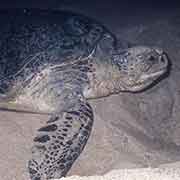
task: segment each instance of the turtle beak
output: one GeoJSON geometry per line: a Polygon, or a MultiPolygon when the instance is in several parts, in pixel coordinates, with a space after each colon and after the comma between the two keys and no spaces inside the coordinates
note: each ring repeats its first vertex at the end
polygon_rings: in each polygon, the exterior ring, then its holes
{"type": "Polygon", "coordinates": [[[154,48],[156,52],[159,56],[159,60],[158,58],[159,62],[160,69],[167,69],[169,62],[167,54],[163,51],[163,49],[155,47],[156,48],[154,48]]]}
{"type": "Polygon", "coordinates": [[[169,62],[167,54],[163,52],[159,57],[159,63],[162,69],[166,69],[168,66],[169,62]]]}

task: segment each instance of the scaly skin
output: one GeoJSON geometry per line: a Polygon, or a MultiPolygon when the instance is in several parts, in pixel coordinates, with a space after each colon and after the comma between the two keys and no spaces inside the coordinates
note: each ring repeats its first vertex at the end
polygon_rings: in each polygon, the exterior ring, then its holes
{"type": "Polygon", "coordinates": [[[39,129],[37,134],[33,141],[32,156],[28,163],[28,167],[31,180],[47,180],[53,178],[60,178],[65,176],[75,161],[82,151],[87,141],[91,131],[93,123],[93,114],[92,109],[88,102],[89,98],[98,98],[121,92],[133,92],[140,91],[146,88],[166,72],[168,65],[167,57],[161,49],[157,48],[142,46],[136,46],[123,50],[119,47],[115,37],[103,26],[85,17],[65,12],[60,12],[36,11],[27,11],[11,14],[10,12],[1,14],[0,18],[0,22],[2,26],[0,30],[0,50],[1,54],[0,65],[0,101],[24,106],[30,109],[36,109],[37,111],[51,114],[51,118],[43,127],[39,129]]]}

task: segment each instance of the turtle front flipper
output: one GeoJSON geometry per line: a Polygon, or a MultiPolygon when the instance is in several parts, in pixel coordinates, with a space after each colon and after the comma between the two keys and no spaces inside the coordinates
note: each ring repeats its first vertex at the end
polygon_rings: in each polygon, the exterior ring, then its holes
{"type": "Polygon", "coordinates": [[[43,127],[38,130],[38,135],[34,139],[34,144],[32,150],[32,158],[28,164],[29,173],[32,180],[41,180],[55,178],[59,178],[65,176],[75,160],[77,159],[84,147],[87,141],[91,131],[93,122],[93,114],[91,106],[86,101],[83,97],[78,97],[77,101],[70,107],[66,109],[62,110],[58,113],[52,115],[46,126],[43,127]]]}

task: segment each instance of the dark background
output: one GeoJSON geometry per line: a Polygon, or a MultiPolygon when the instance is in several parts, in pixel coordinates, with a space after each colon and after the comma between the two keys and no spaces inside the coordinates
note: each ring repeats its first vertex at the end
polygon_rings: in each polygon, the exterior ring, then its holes
{"type": "Polygon", "coordinates": [[[52,9],[66,9],[82,13],[95,18],[105,23],[114,19],[116,23],[119,17],[127,22],[127,16],[135,17],[136,15],[139,19],[146,18],[154,18],[165,15],[173,13],[179,14],[180,10],[180,0],[125,0],[0,0],[0,8],[29,8],[52,9]]]}
{"type": "Polygon", "coordinates": [[[160,15],[162,18],[163,14],[174,13],[179,14],[180,10],[180,0],[125,0],[0,0],[0,9],[3,8],[28,8],[51,9],[66,9],[82,13],[101,21],[104,23],[111,21],[111,23],[113,18],[117,23],[117,19],[121,17],[123,20],[127,21],[127,16],[135,17],[135,16],[139,17],[135,19],[158,17],[160,15]]]}
{"type": "Polygon", "coordinates": [[[117,8],[118,6],[120,9],[129,8],[156,8],[160,9],[163,8],[170,9],[180,7],[180,1],[178,0],[148,0],[150,1],[144,0],[88,0],[90,1],[86,0],[28,0],[30,1],[24,0],[2,0],[4,1],[0,1],[0,7],[2,8],[11,7],[9,8],[20,7],[25,7],[44,8],[58,8],[62,6],[63,5],[67,5],[71,6],[72,4],[78,6],[93,4],[93,6],[103,6],[106,4],[113,6],[117,8]]]}

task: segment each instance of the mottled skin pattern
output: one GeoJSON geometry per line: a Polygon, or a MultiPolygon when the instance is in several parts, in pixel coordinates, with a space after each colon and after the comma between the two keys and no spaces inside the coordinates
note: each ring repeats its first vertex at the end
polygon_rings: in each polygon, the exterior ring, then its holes
{"type": "Polygon", "coordinates": [[[31,180],[45,180],[53,178],[59,178],[65,176],[83,149],[87,141],[91,131],[93,122],[93,115],[92,108],[86,100],[90,98],[97,98],[124,91],[134,92],[143,90],[166,72],[168,64],[167,57],[161,49],[157,48],[142,46],[137,46],[125,49],[120,46],[114,35],[107,30],[104,26],[86,17],[68,12],[60,12],[29,10],[13,10],[0,12],[0,101],[3,102],[26,105],[30,109],[52,113],[51,117],[42,128],[39,129],[37,134],[33,141],[32,154],[32,158],[27,162],[31,180]]]}

